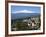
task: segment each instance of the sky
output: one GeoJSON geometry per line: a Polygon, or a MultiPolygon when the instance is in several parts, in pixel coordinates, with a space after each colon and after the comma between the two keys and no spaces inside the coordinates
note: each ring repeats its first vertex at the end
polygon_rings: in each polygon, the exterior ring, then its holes
{"type": "Polygon", "coordinates": [[[13,6],[12,4],[11,9],[11,13],[40,13],[41,9],[40,7],[32,6],[13,6]]]}

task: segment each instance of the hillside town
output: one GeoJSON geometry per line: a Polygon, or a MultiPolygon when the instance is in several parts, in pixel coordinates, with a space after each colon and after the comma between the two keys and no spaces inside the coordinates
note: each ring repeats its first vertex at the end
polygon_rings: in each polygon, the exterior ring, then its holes
{"type": "Polygon", "coordinates": [[[40,29],[40,17],[31,17],[27,19],[23,19],[22,21],[17,21],[16,24],[15,22],[13,27],[12,25],[12,31],[18,30],[16,31],[23,30],[36,30],[40,29]]]}

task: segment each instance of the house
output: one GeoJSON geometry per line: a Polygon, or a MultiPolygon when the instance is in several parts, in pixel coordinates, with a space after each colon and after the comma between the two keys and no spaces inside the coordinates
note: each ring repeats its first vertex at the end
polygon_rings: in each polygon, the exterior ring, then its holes
{"type": "Polygon", "coordinates": [[[27,25],[30,26],[34,26],[35,24],[34,18],[30,18],[28,19],[24,19],[23,22],[27,22],[27,25]]]}

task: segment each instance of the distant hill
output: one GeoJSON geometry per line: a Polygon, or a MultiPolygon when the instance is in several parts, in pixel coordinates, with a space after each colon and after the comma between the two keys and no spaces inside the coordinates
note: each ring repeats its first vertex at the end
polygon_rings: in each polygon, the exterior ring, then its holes
{"type": "Polygon", "coordinates": [[[27,17],[33,17],[41,15],[38,13],[15,13],[17,14],[11,13],[11,17],[12,21],[14,19],[19,19],[27,17]]]}

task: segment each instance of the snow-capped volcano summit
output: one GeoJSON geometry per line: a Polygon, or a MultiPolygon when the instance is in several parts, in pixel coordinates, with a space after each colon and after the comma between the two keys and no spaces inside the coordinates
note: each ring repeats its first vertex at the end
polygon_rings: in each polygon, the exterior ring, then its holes
{"type": "Polygon", "coordinates": [[[34,11],[26,10],[22,10],[13,12],[14,13],[36,13],[34,11]]]}

